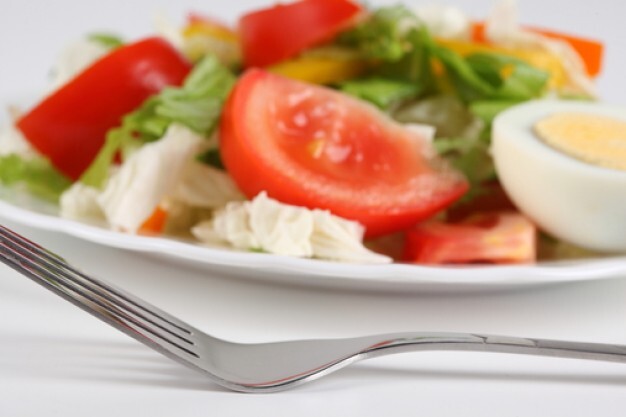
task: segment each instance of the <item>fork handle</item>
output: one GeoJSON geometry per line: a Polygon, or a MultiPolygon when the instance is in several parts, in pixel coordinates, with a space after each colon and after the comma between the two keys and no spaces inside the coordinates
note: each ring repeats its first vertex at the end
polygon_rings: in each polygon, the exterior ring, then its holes
{"type": "MultiPolygon", "coordinates": [[[[405,352],[430,351],[466,351],[520,354],[578,359],[596,360],[626,363],[626,346],[619,345],[539,339],[464,333],[412,332],[338,339],[312,340],[270,343],[254,358],[257,364],[253,372],[254,377],[244,380],[239,380],[236,389],[251,391],[258,390],[275,391],[318,378],[358,361],[376,357],[405,352]],[[276,370],[275,363],[281,363],[280,369],[276,370]],[[269,369],[266,364],[273,364],[269,369]]],[[[251,362],[246,362],[246,372],[251,373],[251,362]]]]}
{"type": "Polygon", "coordinates": [[[522,354],[565,358],[608,361],[626,363],[626,346],[622,345],[526,338],[490,335],[455,333],[409,333],[403,334],[389,335],[388,339],[374,343],[362,352],[363,358],[372,357],[394,353],[416,351],[440,350],[471,351],[522,354]]]}

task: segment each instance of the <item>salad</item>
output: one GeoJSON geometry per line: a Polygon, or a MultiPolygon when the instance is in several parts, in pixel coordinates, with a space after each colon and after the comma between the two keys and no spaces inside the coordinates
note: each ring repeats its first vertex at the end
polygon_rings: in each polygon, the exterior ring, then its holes
{"type": "Polygon", "coordinates": [[[423,264],[494,263],[528,263],[544,256],[563,256],[561,243],[520,210],[502,187],[491,150],[492,126],[499,115],[526,102],[547,98],[595,101],[594,77],[600,73],[603,48],[598,41],[518,25],[514,3],[501,2],[483,22],[472,21],[454,7],[429,7],[416,10],[400,5],[371,9],[352,0],[300,0],[248,12],[232,27],[206,15],[190,14],[183,28],[169,28],[148,38],[127,41],[108,34],[93,34],[67,49],[55,67],[52,89],[30,109],[10,109],[13,122],[0,133],[0,184],[21,188],[58,204],[61,217],[98,223],[124,233],[190,238],[199,243],[282,255],[366,263],[411,262],[423,264]]]}

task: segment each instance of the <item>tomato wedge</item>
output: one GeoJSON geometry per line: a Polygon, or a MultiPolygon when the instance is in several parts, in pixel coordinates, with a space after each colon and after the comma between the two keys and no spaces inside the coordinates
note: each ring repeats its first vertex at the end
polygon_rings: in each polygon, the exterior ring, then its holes
{"type": "Polygon", "coordinates": [[[458,223],[426,222],[407,232],[405,244],[405,257],[407,261],[422,264],[490,263],[528,263],[534,261],[536,257],[536,227],[521,214],[514,212],[492,212],[474,215],[458,223]]]}
{"type": "Polygon", "coordinates": [[[233,90],[225,106],[220,127],[220,152],[226,168],[242,191],[251,198],[264,191],[281,202],[312,208],[327,209],[338,216],[358,221],[366,227],[366,236],[371,237],[405,229],[443,209],[461,196],[468,188],[465,178],[437,157],[430,143],[419,135],[396,123],[368,104],[330,89],[289,79],[258,69],[246,71],[233,90]]]}
{"type": "Polygon", "coordinates": [[[160,38],[150,38],[117,49],[96,62],[64,86],[42,101],[18,121],[17,125],[31,144],[40,152],[49,158],[52,164],[61,172],[75,181],[90,164],[103,144],[108,130],[120,124],[122,117],[137,107],[150,96],[158,92],[165,86],[181,84],[191,68],[189,63],[168,43],[160,38]]]}
{"type": "Polygon", "coordinates": [[[302,0],[287,4],[279,4],[270,8],[259,10],[242,16],[239,22],[239,28],[242,44],[245,65],[249,67],[254,66],[264,67],[291,57],[303,50],[332,39],[338,32],[347,27],[362,10],[361,6],[348,0],[302,0]]]}

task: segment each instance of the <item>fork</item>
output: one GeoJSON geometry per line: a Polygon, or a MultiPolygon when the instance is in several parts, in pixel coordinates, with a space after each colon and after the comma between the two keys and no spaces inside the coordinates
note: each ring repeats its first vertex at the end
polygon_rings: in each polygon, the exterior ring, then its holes
{"type": "Polygon", "coordinates": [[[356,338],[284,341],[275,343],[241,344],[223,340],[198,330],[173,316],[122,290],[85,274],[69,264],[61,257],[5,227],[0,225],[0,260],[10,267],[117,329],[164,355],[203,374],[221,386],[241,392],[268,392],[285,390],[323,376],[360,360],[396,353],[413,351],[448,350],[511,353],[619,362],[626,363],[626,346],[607,344],[574,342],[476,334],[418,332],[376,335],[356,338]]]}

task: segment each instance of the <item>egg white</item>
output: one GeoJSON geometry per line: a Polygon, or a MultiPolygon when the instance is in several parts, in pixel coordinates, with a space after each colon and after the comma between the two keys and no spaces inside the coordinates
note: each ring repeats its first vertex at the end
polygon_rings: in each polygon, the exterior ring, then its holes
{"type": "Polygon", "coordinates": [[[626,109],[604,103],[552,100],[540,100],[518,105],[502,113],[494,120],[492,135],[492,154],[500,181],[509,196],[519,209],[535,222],[541,229],[557,238],[584,248],[606,252],[626,252],[626,172],[602,167],[578,160],[547,145],[534,132],[534,127],[537,122],[552,114],[562,112],[582,112],[614,118],[626,122],[626,109]]]}

